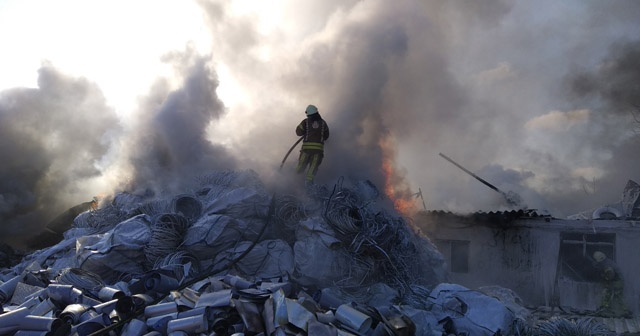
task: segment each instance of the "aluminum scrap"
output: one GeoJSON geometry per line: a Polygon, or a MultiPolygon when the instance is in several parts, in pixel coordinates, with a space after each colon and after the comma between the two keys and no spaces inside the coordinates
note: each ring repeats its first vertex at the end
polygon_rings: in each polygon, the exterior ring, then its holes
{"type": "MultiPolygon", "coordinates": [[[[167,272],[155,283],[148,279],[158,279],[157,273],[117,284],[118,288],[105,286],[98,288],[91,286],[82,289],[75,286],[51,283],[46,287],[38,287],[31,298],[18,305],[6,305],[4,314],[0,314],[0,333],[4,335],[144,335],[157,332],[163,335],[170,335],[177,331],[192,335],[214,332],[218,335],[230,335],[238,333],[253,335],[263,333],[266,329],[288,334],[308,333],[310,327],[330,330],[336,336],[339,330],[360,335],[374,326],[381,330],[390,328],[378,317],[368,315],[354,304],[346,303],[340,305],[335,309],[323,307],[302,290],[294,291],[295,284],[284,279],[274,282],[264,281],[250,282],[237,276],[212,276],[183,288],[178,284],[182,281],[167,272]],[[312,326],[316,322],[324,323],[324,327],[312,326]]],[[[66,271],[80,277],[95,279],[95,275],[73,269],[66,271]]],[[[326,291],[322,302],[329,301],[326,291]]],[[[22,275],[21,280],[29,281],[22,275]]],[[[78,283],[86,281],[79,278],[78,283]]]]}

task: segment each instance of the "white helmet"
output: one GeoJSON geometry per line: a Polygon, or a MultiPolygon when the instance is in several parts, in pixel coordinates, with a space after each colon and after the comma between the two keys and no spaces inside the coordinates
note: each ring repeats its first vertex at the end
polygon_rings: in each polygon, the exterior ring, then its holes
{"type": "Polygon", "coordinates": [[[606,255],[603,252],[599,251],[595,251],[597,252],[594,252],[593,257],[597,262],[601,262],[606,259],[606,255]]]}
{"type": "Polygon", "coordinates": [[[308,105],[305,111],[306,115],[312,115],[318,113],[318,110],[316,106],[312,105],[308,105]]]}

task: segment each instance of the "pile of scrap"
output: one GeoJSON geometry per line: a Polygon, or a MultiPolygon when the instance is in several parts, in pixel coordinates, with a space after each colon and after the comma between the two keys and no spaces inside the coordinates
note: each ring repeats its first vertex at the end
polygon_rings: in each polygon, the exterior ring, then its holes
{"type": "Polygon", "coordinates": [[[384,209],[378,202],[381,198],[375,186],[366,181],[347,186],[340,182],[331,188],[317,187],[303,197],[270,195],[253,171],[215,173],[199,179],[196,188],[177,195],[166,195],[121,193],[95,210],[80,214],[58,244],[29,254],[17,264],[0,272],[0,303],[0,335],[19,335],[440,335],[444,334],[505,335],[515,325],[516,315],[497,299],[456,285],[446,284],[445,260],[428,239],[413,231],[403,218],[384,209]]]}

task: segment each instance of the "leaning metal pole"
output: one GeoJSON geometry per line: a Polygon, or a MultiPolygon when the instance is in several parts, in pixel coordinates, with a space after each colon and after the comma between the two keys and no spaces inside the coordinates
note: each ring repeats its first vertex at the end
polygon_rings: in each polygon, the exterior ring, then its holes
{"type": "Polygon", "coordinates": [[[490,183],[476,175],[460,165],[450,158],[440,152],[439,155],[465,172],[473,177],[493,190],[501,194],[505,199],[510,206],[517,207],[522,206],[522,202],[520,196],[512,192],[506,193],[500,190],[496,187],[490,183]]]}
{"type": "Polygon", "coordinates": [[[496,187],[485,180],[479,177],[454,161],[452,159],[441,153],[439,153],[439,155],[448,161],[456,166],[470,175],[490,188],[500,193],[502,192],[496,187]]]}

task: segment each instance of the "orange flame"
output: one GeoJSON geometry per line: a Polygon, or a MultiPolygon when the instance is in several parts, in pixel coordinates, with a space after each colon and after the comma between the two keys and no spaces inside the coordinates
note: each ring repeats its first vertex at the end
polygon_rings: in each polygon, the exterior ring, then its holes
{"type": "Polygon", "coordinates": [[[394,164],[394,159],[396,156],[396,147],[395,140],[392,135],[388,134],[380,139],[379,144],[382,151],[382,171],[385,177],[385,184],[384,189],[385,193],[393,203],[396,210],[405,217],[409,217],[417,212],[414,196],[409,187],[404,177],[399,173],[394,164]]]}

